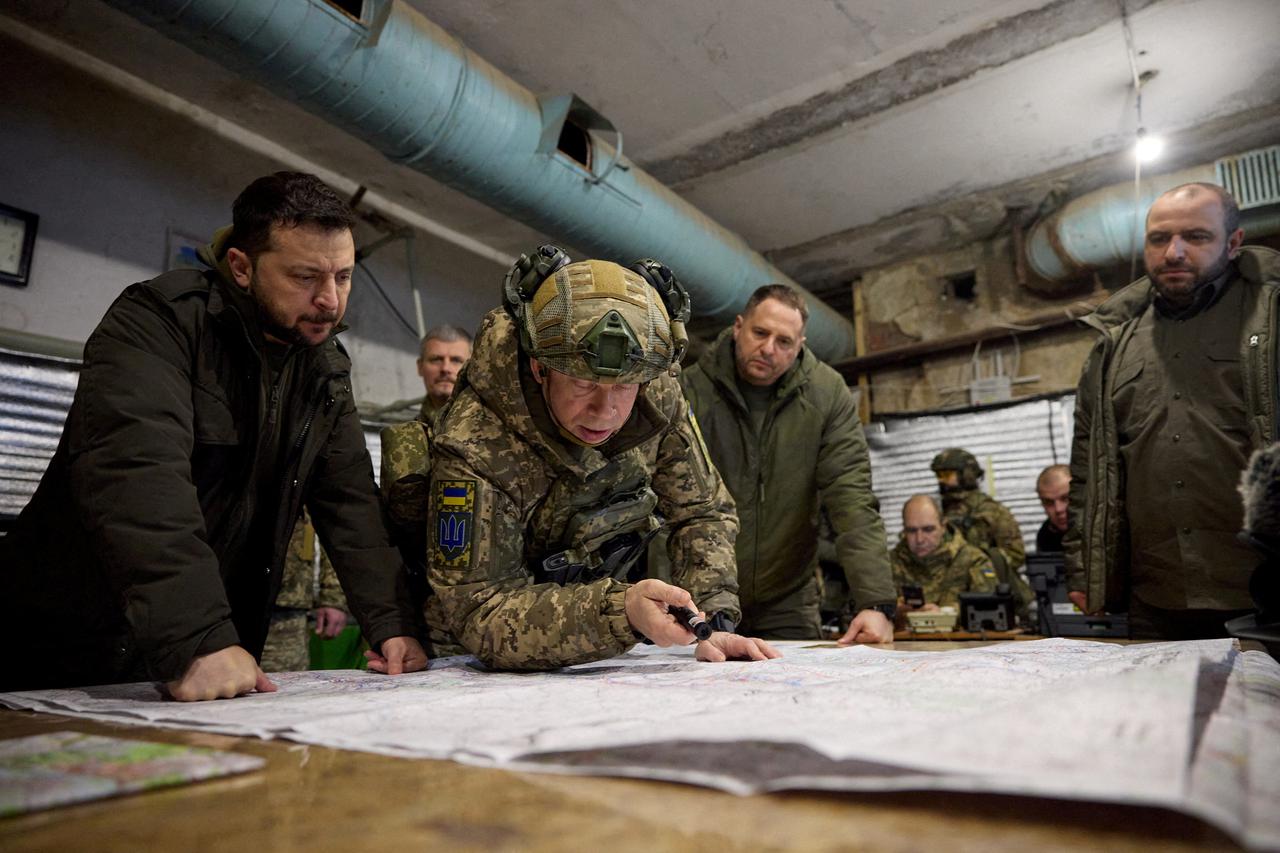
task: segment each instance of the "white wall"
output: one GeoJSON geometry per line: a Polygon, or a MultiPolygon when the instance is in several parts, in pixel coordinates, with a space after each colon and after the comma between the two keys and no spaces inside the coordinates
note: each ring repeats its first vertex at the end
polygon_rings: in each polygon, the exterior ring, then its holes
{"type": "MultiPolygon", "coordinates": [[[[0,100],[0,202],[40,215],[31,282],[25,289],[0,285],[0,328],[83,342],[117,294],[130,283],[149,278],[164,270],[168,229],[203,238],[230,221],[230,205],[240,190],[258,176],[287,167],[235,145],[170,112],[142,102],[0,36],[0,76],[6,93],[0,100]]],[[[353,358],[356,399],[376,405],[423,394],[415,369],[416,336],[403,328],[363,275],[357,274],[343,340],[353,358]]],[[[505,269],[426,234],[418,234],[416,274],[428,327],[444,321],[474,329],[485,312],[499,303],[499,286],[505,269]]],[[[403,315],[414,323],[403,242],[394,242],[366,261],[403,315]]],[[[371,242],[378,233],[363,224],[357,231],[357,244],[371,242]]]]}

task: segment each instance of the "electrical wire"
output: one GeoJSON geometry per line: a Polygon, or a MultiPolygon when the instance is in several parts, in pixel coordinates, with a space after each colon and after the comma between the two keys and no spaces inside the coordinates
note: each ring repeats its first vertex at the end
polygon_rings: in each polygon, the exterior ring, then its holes
{"type": "Polygon", "coordinates": [[[376,277],[362,262],[357,262],[357,266],[364,274],[372,284],[391,312],[415,342],[419,340],[419,334],[414,326],[400,311],[386,292],[376,277]]]}
{"type": "MultiPolygon", "coordinates": [[[[1125,0],[1118,0],[1122,27],[1135,95],[1135,104],[1137,123],[1137,132],[1139,136],[1145,132],[1142,113],[1142,81],[1137,65],[1137,56],[1125,0]]],[[[1140,242],[1139,235],[1145,231],[1141,208],[1141,195],[1140,186],[1142,170],[1142,161],[1135,149],[1134,192],[1134,211],[1135,223],[1131,245],[1131,262],[1130,281],[1136,280],[1138,251],[1140,242]]]]}

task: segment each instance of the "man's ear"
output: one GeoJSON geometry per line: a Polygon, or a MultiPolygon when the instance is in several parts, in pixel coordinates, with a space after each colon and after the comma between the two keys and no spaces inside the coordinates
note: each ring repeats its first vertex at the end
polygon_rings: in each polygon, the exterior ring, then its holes
{"type": "Polygon", "coordinates": [[[545,381],[542,373],[542,367],[539,361],[534,358],[530,358],[530,367],[533,378],[540,386],[545,381]]]}
{"type": "Polygon", "coordinates": [[[235,247],[227,248],[226,258],[235,283],[243,289],[248,289],[253,276],[253,263],[247,254],[235,247]]]}
{"type": "Polygon", "coordinates": [[[1238,228],[1227,237],[1228,255],[1229,258],[1234,259],[1238,254],[1244,238],[1244,232],[1242,228],[1238,228]]]}

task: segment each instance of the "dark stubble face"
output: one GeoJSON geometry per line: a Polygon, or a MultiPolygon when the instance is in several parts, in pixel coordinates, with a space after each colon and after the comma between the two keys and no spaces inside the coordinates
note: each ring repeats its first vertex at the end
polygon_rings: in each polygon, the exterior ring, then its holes
{"type": "Polygon", "coordinates": [[[269,337],[290,345],[315,346],[327,339],[327,333],[317,340],[315,334],[308,334],[305,323],[313,328],[328,326],[330,330],[339,322],[340,314],[336,311],[319,311],[294,317],[286,309],[272,301],[270,294],[265,288],[261,287],[256,270],[248,290],[257,307],[259,323],[262,330],[269,337]]]}

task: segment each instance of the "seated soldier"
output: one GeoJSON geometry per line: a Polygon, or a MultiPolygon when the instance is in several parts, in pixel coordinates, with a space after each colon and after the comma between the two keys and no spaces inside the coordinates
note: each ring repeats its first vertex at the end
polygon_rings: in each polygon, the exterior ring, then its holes
{"type": "Polygon", "coordinates": [[[903,505],[903,529],[900,540],[890,555],[895,584],[900,591],[906,586],[919,586],[923,592],[924,604],[916,606],[900,599],[899,612],[914,610],[937,610],[945,606],[958,606],[960,592],[993,592],[998,584],[991,558],[983,551],[969,544],[955,527],[945,520],[938,499],[928,495],[914,495],[903,505]]]}
{"type": "Polygon", "coordinates": [[[1038,477],[1036,487],[1038,497],[1047,516],[1036,536],[1036,553],[1063,553],[1063,538],[1068,528],[1068,509],[1071,475],[1069,466],[1065,464],[1055,464],[1044,469],[1038,477]]]}
{"type": "Polygon", "coordinates": [[[532,258],[523,255],[504,281],[504,306],[484,318],[472,358],[433,437],[427,556],[429,582],[447,628],[464,648],[492,667],[523,670],[548,669],[614,656],[646,638],[661,646],[692,642],[695,636],[668,611],[671,605],[699,610],[716,630],[695,650],[698,660],[763,659],[780,656],[768,643],[731,633],[740,616],[734,557],[737,522],[732,501],[707,455],[674,373],[687,338],[688,297],[668,269],[651,260],[628,269],[600,260],[572,263],[558,248],[543,245],[532,258]],[[648,542],[666,523],[674,586],[646,576],[643,557],[648,542]]]}

